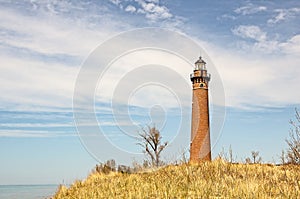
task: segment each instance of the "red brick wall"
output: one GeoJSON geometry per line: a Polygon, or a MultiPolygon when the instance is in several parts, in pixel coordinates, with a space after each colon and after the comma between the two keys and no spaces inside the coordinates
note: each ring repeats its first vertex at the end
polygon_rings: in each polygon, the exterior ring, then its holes
{"type": "Polygon", "coordinates": [[[204,88],[195,88],[197,89],[193,89],[193,93],[192,116],[191,138],[190,153],[190,161],[192,162],[196,162],[204,160],[206,160],[210,161],[211,159],[210,133],[209,130],[209,114],[208,89],[204,88]]]}

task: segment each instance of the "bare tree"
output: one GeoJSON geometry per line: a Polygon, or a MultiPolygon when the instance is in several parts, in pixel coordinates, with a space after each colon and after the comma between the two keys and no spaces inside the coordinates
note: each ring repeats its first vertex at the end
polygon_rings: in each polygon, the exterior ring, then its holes
{"type": "Polygon", "coordinates": [[[133,172],[133,168],[132,170],[129,166],[123,165],[118,165],[117,171],[121,173],[131,174],[133,172]]]}
{"type": "Polygon", "coordinates": [[[229,151],[229,162],[232,163],[234,162],[233,153],[231,145],[230,144],[229,151]]]}
{"type": "Polygon", "coordinates": [[[158,129],[156,129],[154,125],[153,127],[147,126],[147,130],[144,129],[143,128],[141,133],[139,133],[139,141],[138,145],[142,146],[144,150],[142,151],[151,158],[152,165],[157,167],[161,165],[162,161],[161,163],[160,157],[161,153],[166,147],[168,143],[166,142],[162,143],[162,137],[158,129]]]}
{"type": "Polygon", "coordinates": [[[225,160],[227,163],[229,160],[227,156],[227,151],[226,153],[224,147],[222,147],[222,151],[220,153],[219,151],[218,158],[225,160]]]}
{"type": "Polygon", "coordinates": [[[225,150],[223,147],[222,150],[218,155],[218,157],[226,161],[227,162],[231,163],[235,162],[235,159],[233,155],[233,151],[231,146],[230,144],[228,151],[229,152],[225,152],[225,150]]]}
{"type": "Polygon", "coordinates": [[[245,160],[246,165],[247,164],[250,164],[251,162],[251,160],[248,156],[245,160]]]}
{"type": "Polygon", "coordinates": [[[283,149],[280,156],[279,156],[281,164],[283,165],[286,164],[286,154],[284,150],[283,149]]]}
{"type": "Polygon", "coordinates": [[[110,159],[112,160],[107,160],[107,162],[103,164],[104,163],[97,164],[95,170],[96,172],[108,174],[108,173],[116,171],[116,163],[114,159],[110,159]]]}
{"type": "Polygon", "coordinates": [[[109,167],[111,171],[116,171],[116,161],[114,159],[110,159],[109,161],[108,159],[105,165],[107,165],[108,169],[109,167]]]}
{"type": "Polygon", "coordinates": [[[300,164],[300,114],[298,110],[296,108],[295,111],[295,116],[296,120],[291,120],[290,123],[292,126],[292,128],[290,132],[290,138],[288,139],[286,139],[287,145],[288,143],[288,148],[286,152],[286,156],[288,164],[289,163],[296,164],[300,164]]]}
{"type": "Polygon", "coordinates": [[[253,161],[254,164],[259,163],[263,160],[262,159],[259,155],[259,152],[257,151],[251,151],[251,153],[253,161]]]}

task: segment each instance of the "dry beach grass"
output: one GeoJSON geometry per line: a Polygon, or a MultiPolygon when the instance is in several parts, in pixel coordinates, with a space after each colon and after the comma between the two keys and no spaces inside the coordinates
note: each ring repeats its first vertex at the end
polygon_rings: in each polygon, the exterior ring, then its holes
{"type": "Polygon", "coordinates": [[[176,166],[172,165],[150,172],[143,172],[131,174],[126,174],[115,172],[108,174],[94,172],[88,176],[86,180],[74,182],[69,188],[60,186],[54,197],[56,199],[66,199],[117,198],[252,198],[300,198],[300,167],[295,165],[276,166],[264,164],[234,164],[225,162],[222,160],[216,160],[211,162],[205,162],[197,164],[184,164],[176,166]]]}

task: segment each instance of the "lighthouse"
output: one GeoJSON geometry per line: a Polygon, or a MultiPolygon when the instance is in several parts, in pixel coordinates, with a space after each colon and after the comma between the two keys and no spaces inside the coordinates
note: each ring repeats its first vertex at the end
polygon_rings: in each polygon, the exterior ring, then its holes
{"type": "Polygon", "coordinates": [[[209,161],[211,160],[211,149],[210,140],[209,117],[209,98],[208,93],[210,77],[210,74],[207,72],[206,63],[200,56],[199,58],[195,63],[195,67],[190,77],[192,84],[192,90],[193,94],[192,101],[192,108],[191,131],[190,154],[190,162],[209,161]]]}

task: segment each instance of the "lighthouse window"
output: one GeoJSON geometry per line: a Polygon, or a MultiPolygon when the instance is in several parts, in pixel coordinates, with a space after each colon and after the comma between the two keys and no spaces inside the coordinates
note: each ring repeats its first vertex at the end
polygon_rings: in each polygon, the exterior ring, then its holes
{"type": "Polygon", "coordinates": [[[201,88],[205,86],[204,85],[202,82],[200,85],[201,88]]]}

